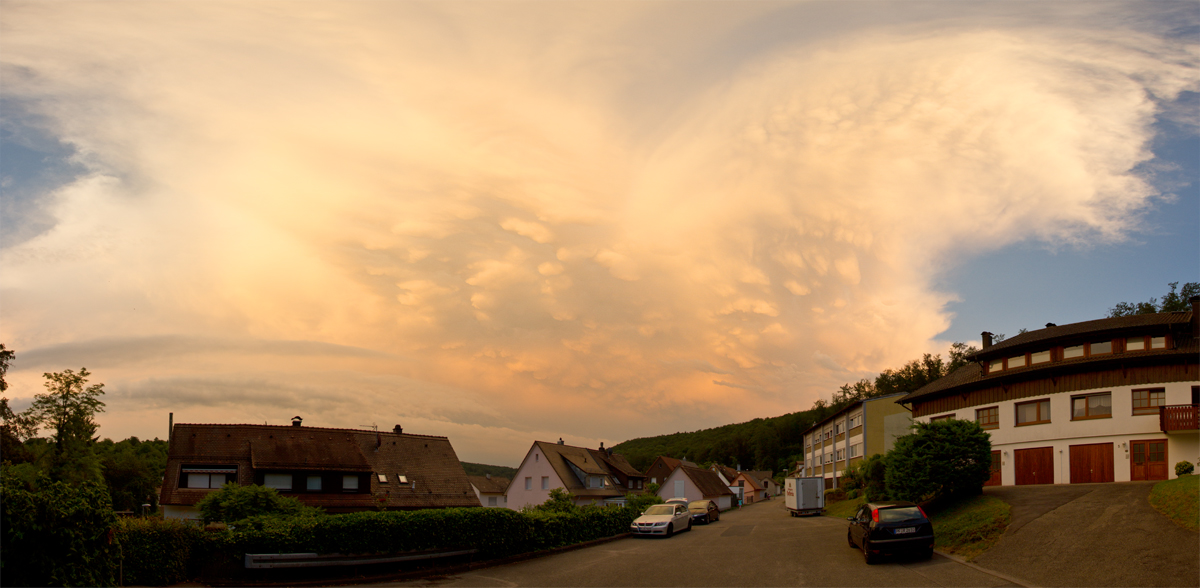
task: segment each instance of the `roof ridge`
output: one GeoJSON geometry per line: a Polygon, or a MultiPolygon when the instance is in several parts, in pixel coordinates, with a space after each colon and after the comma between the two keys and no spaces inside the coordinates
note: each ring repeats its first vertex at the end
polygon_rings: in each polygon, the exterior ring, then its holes
{"type": "Polygon", "coordinates": [[[183,426],[220,427],[247,427],[277,429],[305,431],[338,431],[343,432],[377,434],[383,435],[417,437],[436,439],[448,439],[448,436],[429,435],[409,433],[396,433],[392,431],[331,427],[256,424],[252,423],[174,423],[175,427],[183,426]]]}

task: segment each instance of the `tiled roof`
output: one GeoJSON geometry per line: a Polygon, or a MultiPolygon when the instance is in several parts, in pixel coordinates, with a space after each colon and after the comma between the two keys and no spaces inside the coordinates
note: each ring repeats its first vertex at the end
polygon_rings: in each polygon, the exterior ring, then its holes
{"type": "Polygon", "coordinates": [[[632,466],[624,456],[620,454],[611,454],[611,449],[606,451],[596,450],[590,450],[591,454],[598,459],[602,460],[609,468],[614,469],[622,473],[628,477],[644,477],[643,473],[632,466]]]}
{"type": "Polygon", "coordinates": [[[572,470],[569,464],[574,465],[588,475],[610,476],[606,466],[596,460],[587,448],[578,447],[548,442],[536,441],[535,443],[541,450],[547,461],[552,467],[567,491],[578,497],[614,497],[623,495],[625,491],[618,487],[610,486],[603,488],[587,488],[572,470]]]}
{"type": "Polygon", "coordinates": [[[333,510],[358,510],[380,506],[391,508],[431,508],[455,506],[480,506],[448,438],[353,429],[239,424],[176,424],[172,432],[161,502],[170,505],[193,505],[210,491],[178,488],[181,465],[238,465],[238,483],[245,485],[255,483],[255,470],[371,473],[369,493],[289,493],[305,503],[333,510]],[[410,483],[400,484],[397,475],[405,475],[410,483]],[[384,474],[389,482],[381,484],[376,474],[384,474]]]}
{"type": "Polygon", "coordinates": [[[1098,336],[1118,331],[1139,330],[1149,327],[1159,327],[1191,323],[1192,315],[1191,311],[1181,311],[1099,319],[1043,328],[1022,333],[994,344],[973,354],[971,358],[980,358],[994,355],[998,352],[1050,340],[1093,334],[1098,336]]]}
{"type": "Polygon", "coordinates": [[[501,494],[505,493],[510,482],[509,479],[501,477],[493,477],[489,478],[485,476],[467,476],[470,482],[480,493],[489,494],[501,494]]]}
{"type": "Polygon", "coordinates": [[[772,479],[773,475],[773,471],[747,471],[746,473],[750,474],[757,480],[765,480],[772,479]]]}
{"type": "Polygon", "coordinates": [[[681,466],[684,473],[692,482],[697,488],[705,499],[710,499],[725,495],[734,495],[734,493],[724,484],[716,473],[712,471],[689,466],[681,466]]]}
{"type": "Polygon", "coordinates": [[[761,480],[755,477],[749,472],[740,472],[739,478],[745,480],[745,486],[752,486],[754,490],[758,490],[762,489],[761,480]]]}
{"type": "Polygon", "coordinates": [[[728,467],[720,464],[714,464],[713,467],[717,468],[720,474],[721,474],[731,483],[735,480],[739,472],[733,468],[728,467]]]}

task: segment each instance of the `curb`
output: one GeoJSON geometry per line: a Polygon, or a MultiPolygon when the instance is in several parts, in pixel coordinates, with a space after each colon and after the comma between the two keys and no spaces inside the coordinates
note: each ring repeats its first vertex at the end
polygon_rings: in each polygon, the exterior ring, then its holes
{"type": "Polygon", "coordinates": [[[1025,588],[1039,588],[1034,584],[1032,584],[1008,575],[985,568],[970,562],[958,556],[947,553],[940,550],[935,550],[936,553],[951,560],[976,570],[1025,588]]]}

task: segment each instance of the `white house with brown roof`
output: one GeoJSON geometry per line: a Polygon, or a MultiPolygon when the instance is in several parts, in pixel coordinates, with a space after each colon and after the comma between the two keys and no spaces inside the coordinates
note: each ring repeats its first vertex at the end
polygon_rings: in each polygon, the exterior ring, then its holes
{"type": "Polygon", "coordinates": [[[727,510],[733,506],[734,494],[715,472],[686,465],[679,465],[665,480],[656,494],[664,499],[671,498],[686,498],[689,502],[699,500],[713,500],[721,511],[727,510]]]}
{"type": "Polygon", "coordinates": [[[644,480],[631,465],[628,473],[616,464],[629,462],[605,449],[592,449],[567,445],[560,439],[558,443],[535,441],[531,447],[506,491],[507,507],[516,510],[545,502],[554,488],[562,488],[572,494],[577,505],[595,504],[599,505],[623,504],[626,493],[640,493],[644,491],[644,480]]]}
{"type": "Polygon", "coordinates": [[[993,344],[991,333],[983,333],[982,349],[968,358],[973,362],[901,399],[912,406],[913,420],[924,422],[948,418],[977,421],[990,435],[993,449],[991,485],[1054,484],[1174,479],[1174,463],[1200,460],[1200,371],[1200,298],[1193,298],[1191,312],[1172,312],[1101,319],[1059,326],[1054,324],[993,344]]]}
{"type": "Polygon", "coordinates": [[[494,477],[487,473],[485,476],[468,476],[471,485],[481,504],[485,507],[507,507],[507,499],[505,493],[510,482],[507,478],[499,477],[494,477]]]}
{"type": "Polygon", "coordinates": [[[236,424],[174,424],[171,433],[161,498],[165,518],[199,519],[195,503],[228,482],[263,485],[333,513],[382,509],[416,509],[468,506],[481,506],[447,437],[405,434],[398,425],[392,432],[302,426],[298,416],[291,426],[236,424]]]}

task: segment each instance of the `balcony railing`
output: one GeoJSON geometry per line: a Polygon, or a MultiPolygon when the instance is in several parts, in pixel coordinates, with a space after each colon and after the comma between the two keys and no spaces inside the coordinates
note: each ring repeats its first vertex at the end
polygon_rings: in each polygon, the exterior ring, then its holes
{"type": "Polygon", "coordinates": [[[1194,431],[1200,429],[1200,407],[1193,405],[1171,405],[1160,407],[1160,428],[1163,432],[1182,431],[1194,431]]]}

